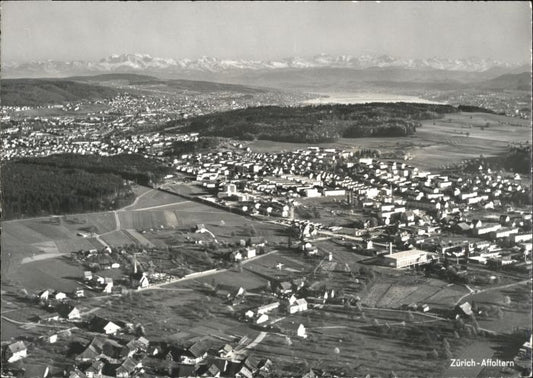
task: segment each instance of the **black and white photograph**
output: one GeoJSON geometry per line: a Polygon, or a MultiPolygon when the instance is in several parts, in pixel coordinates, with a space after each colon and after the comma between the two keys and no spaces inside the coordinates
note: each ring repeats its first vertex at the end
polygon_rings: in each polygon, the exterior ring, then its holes
{"type": "Polygon", "coordinates": [[[509,378],[532,377],[532,4],[527,1],[330,1],[0,1],[0,101],[1,377],[40,378],[154,378],[177,377],[267,378],[509,378]]]}

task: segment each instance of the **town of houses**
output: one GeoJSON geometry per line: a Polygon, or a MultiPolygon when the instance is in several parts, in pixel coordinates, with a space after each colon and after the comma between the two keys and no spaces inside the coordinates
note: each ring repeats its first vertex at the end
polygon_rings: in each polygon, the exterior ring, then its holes
{"type": "Polygon", "coordinates": [[[190,118],[210,113],[263,105],[289,105],[298,103],[303,96],[282,92],[259,92],[251,96],[237,94],[230,92],[210,92],[201,94],[184,92],[185,93],[169,95],[142,95],[120,94],[108,100],[81,101],[59,105],[52,105],[32,107],[28,106],[3,106],[0,115],[2,123],[1,135],[2,139],[1,160],[10,160],[22,157],[38,157],[61,153],[94,154],[105,156],[126,153],[139,153],[162,156],[164,148],[178,140],[191,140],[186,136],[164,136],[149,131],[164,125],[169,121],[190,118]]]}
{"type": "MultiPolygon", "coordinates": [[[[214,195],[204,196],[205,200],[250,215],[276,216],[285,219],[294,219],[294,208],[307,199],[317,197],[340,198],[362,213],[367,219],[363,227],[396,227],[396,235],[390,237],[390,242],[396,242],[399,247],[406,247],[414,242],[419,244],[445,231],[465,240],[455,240],[453,244],[461,245],[460,251],[469,250],[468,258],[475,262],[486,264],[489,259],[495,259],[504,264],[531,261],[531,210],[514,210],[509,204],[515,194],[524,192],[520,175],[505,177],[482,168],[475,174],[463,177],[458,174],[445,176],[420,170],[403,162],[380,161],[373,158],[357,157],[351,152],[311,147],[307,149],[284,153],[256,153],[249,151],[231,151],[192,155],[185,155],[173,161],[177,171],[190,176],[214,195]]],[[[439,247],[445,251],[450,248],[439,247]]]]}
{"type": "MultiPolygon", "coordinates": [[[[508,266],[531,264],[531,211],[512,209],[509,204],[513,195],[524,190],[519,176],[503,177],[480,167],[479,172],[468,175],[441,175],[423,171],[405,163],[358,156],[354,152],[314,147],[283,153],[258,153],[240,145],[238,149],[182,156],[172,161],[176,173],[167,177],[161,188],[168,190],[181,174],[211,194],[201,195],[197,200],[257,218],[277,222],[297,230],[299,242],[294,245],[295,252],[311,256],[318,253],[312,242],[317,237],[333,237],[343,241],[356,253],[378,256],[376,264],[393,269],[404,269],[449,260],[453,263],[460,260],[476,265],[508,266]],[[357,227],[325,226],[320,219],[312,221],[298,218],[298,208],[307,202],[329,197],[349,209],[349,214],[363,220],[357,227]]],[[[87,293],[80,287],[70,294],[46,289],[29,295],[27,301],[47,309],[49,314],[37,322],[69,323],[93,336],[81,347],[68,376],[73,378],[110,376],[123,377],[143,376],[145,369],[173,377],[202,376],[255,377],[268,376],[273,366],[269,359],[258,358],[239,347],[243,341],[224,342],[209,336],[187,338],[171,344],[149,340],[141,330],[143,325],[93,315],[83,306],[87,293]]],[[[217,293],[236,309],[238,320],[270,328],[276,319],[307,311],[309,306],[324,303],[342,303],[333,290],[315,291],[305,277],[273,281],[271,293],[259,303],[251,302],[242,288],[221,290],[217,293]]],[[[106,269],[118,269],[122,265],[110,258],[102,273],[84,272],[83,288],[97,295],[123,295],[130,290],[146,290],[159,283],[188,278],[138,270],[134,252],[131,272],[125,280],[114,280],[105,274],[106,269]]],[[[252,237],[226,256],[234,263],[252,259],[262,252],[267,240],[252,237]]],[[[3,359],[11,363],[25,359],[37,345],[18,341],[4,347],[3,359]]],[[[127,255],[126,251],[113,251],[108,247],[101,251],[78,251],[77,258],[86,263],[94,256],[127,255]]],[[[43,336],[41,342],[54,343],[69,335],[68,329],[43,336]]],[[[306,339],[304,324],[296,324],[288,336],[306,339]]],[[[195,234],[203,235],[210,231],[198,224],[195,234]]],[[[48,366],[44,364],[39,376],[49,376],[48,366]]],[[[155,134],[147,143],[160,143],[155,134]]],[[[428,311],[427,305],[419,304],[420,311],[428,311]]]]}

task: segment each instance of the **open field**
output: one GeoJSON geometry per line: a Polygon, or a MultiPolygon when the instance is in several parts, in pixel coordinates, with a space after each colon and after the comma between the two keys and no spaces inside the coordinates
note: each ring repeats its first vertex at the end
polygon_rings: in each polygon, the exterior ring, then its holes
{"type": "MultiPolygon", "coordinates": [[[[132,294],[123,298],[110,298],[106,304],[106,308],[99,311],[100,315],[122,320],[142,323],[145,327],[147,333],[158,339],[172,339],[178,333],[185,335],[209,335],[229,340],[234,336],[239,337],[249,332],[252,338],[257,332],[241,326],[241,323],[233,318],[231,309],[223,303],[223,298],[208,295],[200,291],[204,288],[200,280],[190,280],[182,283],[169,285],[159,290],[154,290],[132,294]],[[157,319],[154,319],[153,314],[157,309],[157,319]]],[[[223,275],[231,282],[232,276],[223,275]]]]}
{"type": "Polygon", "coordinates": [[[162,207],[168,204],[173,204],[185,201],[184,199],[161,191],[137,186],[137,188],[142,188],[146,190],[137,190],[137,197],[133,204],[125,207],[124,210],[136,210],[148,208],[153,207],[162,207]]]}
{"type": "MultiPolygon", "coordinates": [[[[456,114],[446,114],[442,119],[422,121],[422,127],[417,129],[416,134],[407,137],[349,138],[341,138],[337,142],[320,144],[320,146],[327,148],[338,148],[350,150],[364,149],[368,148],[380,150],[382,154],[392,154],[401,158],[406,153],[410,153],[413,158],[410,163],[415,166],[425,169],[439,169],[443,166],[459,162],[464,159],[477,158],[482,154],[487,157],[505,152],[508,143],[531,141],[531,131],[529,121],[515,118],[484,113],[458,113],[456,114]]],[[[262,152],[270,152],[288,150],[303,149],[317,144],[284,143],[259,140],[247,144],[252,150],[262,152]]]]}
{"type": "Polygon", "coordinates": [[[61,223],[64,227],[72,231],[82,231],[93,232],[98,234],[112,231],[116,225],[114,216],[112,212],[102,212],[100,213],[92,213],[71,215],[67,215],[60,217],[61,223]]]}
{"type": "Polygon", "coordinates": [[[445,309],[452,308],[455,302],[464,294],[468,292],[467,288],[457,285],[451,285],[439,280],[421,277],[389,277],[382,277],[368,289],[362,299],[363,304],[369,307],[396,308],[413,303],[422,304],[428,304],[431,308],[435,307],[445,309]]]}
{"type": "Polygon", "coordinates": [[[24,264],[19,267],[14,275],[10,275],[10,281],[15,283],[31,292],[42,290],[47,288],[64,291],[71,291],[80,286],[76,281],[80,279],[83,275],[83,268],[77,264],[73,263],[65,258],[60,257],[41,261],[33,263],[24,264]]]}
{"type": "MultiPolygon", "coordinates": [[[[392,325],[391,335],[382,335],[372,329],[371,320],[362,320],[358,317],[351,317],[341,311],[310,310],[310,311],[288,317],[276,324],[284,333],[271,333],[255,350],[259,356],[272,358],[281,371],[288,372],[297,376],[302,374],[309,367],[333,369],[347,376],[363,376],[370,374],[388,375],[392,370],[401,377],[410,375],[413,371],[417,371],[417,376],[432,377],[439,377],[439,371],[444,368],[445,361],[427,359],[426,354],[436,343],[424,343],[409,335],[414,335],[413,328],[420,328],[420,325],[392,325]],[[301,323],[305,326],[308,338],[303,339],[296,336],[296,330],[301,323]]],[[[391,317],[387,313],[369,315],[368,319],[377,319],[382,324],[388,321],[391,325],[396,316],[391,317]]],[[[444,325],[437,323],[430,323],[430,327],[440,327],[444,325]]],[[[444,326],[444,335],[448,332],[444,326]]]]}
{"type": "Polygon", "coordinates": [[[120,210],[113,212],[67,215],[69,216],[35,218],[3,222],[2,253],[2,275],[7,279],[19,276],[17,272],[21,262],[32,264],[40,263],[46,259],[81,250],[99,249],[105,246],[93,237],[85,238],[77,234],[82,231],[93,236],[99,235],[100,240],[114,247],[135,244],[146,247],[156,246],[162,248],[175,244],[174,237],[176,232],[190,232],[197,224],[202,223],[222,241],[235,242],[241,238],[245,239],[250,236],[250,224],[255,227],[255,232],[274,242],[286,241],[285,229],[273,224],[264,224],[236,214],[227,212],[202,204],[185,200],[181,197],[153,190],[144,190],[138,188],[139,195],[144,197],[132,205],[138,210],[120,210]],[[151,205],[147,210],[145,205],[151,205]]]}
{"type": "Polygon", "coordinates": [[[112,247],[120,247],[124,245],[128,245],[133,244],[135,243],[135,239],[132,238],[127,232],[123,230],[118,230],[120,231],[114,231],[102,236],[101,238],[108,244],[112,247]]]}
{"type": "Polygon", "coordinates": [[[532,320],[531,309],[531,289],[524,285],[519,285],[512,287],[489,291],[469,296],[467,300],[472,303],[474,302],[481,307],[485,306],[490,307],[501,307],[503,314],[501,320],[493,316],[489,318],[479,318],[478,321],[481,327],[486,327],[504,333],[510,333],[516,328],[522,328],[526,324],[531,324],[532,320]],[[507,298],[511,302],[506,302],[507,298]]]}
{"type": "Polygon", "coordinates": [[[477,365],[477,363],[481,364],[484,359],[493,357],[494,351],[491,344],[485,341],[483,342],[475,342],[462,349],[456,358],[468,360],[473,359],[476,363],[476,366],[466,367],[468,366],[460,367],[448,366],[443,373],[443,378],[468,377],[477,377],[484,367],[477,365]]]}

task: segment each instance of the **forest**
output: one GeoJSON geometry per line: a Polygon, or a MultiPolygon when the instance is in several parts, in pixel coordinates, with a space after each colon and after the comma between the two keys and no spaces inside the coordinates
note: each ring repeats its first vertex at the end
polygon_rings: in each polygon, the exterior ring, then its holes
{"type": "Polygon", "coordinates": [[[69,154],[59,154],[41,158],[27,158],[2,164],[2,174],[1,187],[4,219],[53,214],[58,214],[115,209],[130,203],[135,197],[127,181],[132,181],[142,185],[153,185],[159,182],[171,169],[157,162],[138,155],[119,155],[106,157],[69,154]]]}
{"type": "Polygon", "coordinates": [[[373,103],[367,104],[339,105],[341,104],[298,107],[263,106],[205,115],[189,120],[183,120],[171,121],[165,125],[166,128],[179,126],[179,132],[197,132],[204,136],[212,136],[236,138],[243,140],[263,139],[277,141],[321,143],[334,141],[342,137],[352,138],[377,136],[382,137],[395,137],[412,135],[420,125],[420,120],[440,118],[443,114],[457,112],[457,108],[447,105],[404,103],[373,103]]]}
{"type": "Polygon", "coordinates": [[[92,173],[79,169],[65,168],[20,162],[13,162],[2,165],[2,178],[1,182],[3,210],[3,218],[8,219],[35,216],[115,209],[133,201],[135,196],[127,182],[117,175],[105,173],[92,173]]]}
{"type": "Polygon", "coordinates": [[[81,169],[91,173],[100,174],[106,173],[113,174],[141,185],[151,186],[158,183],[164,176],[170,172],[170,168],[155,160],[149,159],[137,154],[122,154],[111,156],[83,155],[73,154],[57,154],[45,157],[37,158],[25,158],[20,160],[21,162],[54,167],[61,168],[81,169]]]}
{"type": "Polygon", "coordinates": [[[185,154],[192,154],[208,152],[214,151],[221,143],[219,138],[213,137],[200,137],[197,142],[189,141],[177,141],[173,142],[171,146],[165,153],[166,156],[179,156],[185,154]]]}

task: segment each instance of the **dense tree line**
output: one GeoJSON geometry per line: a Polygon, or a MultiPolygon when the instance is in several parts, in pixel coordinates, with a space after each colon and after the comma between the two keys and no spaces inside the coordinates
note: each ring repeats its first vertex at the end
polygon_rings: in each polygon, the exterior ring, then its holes
{"type": "Polygon", "coordinates": [[[493,111],[482,107],[471,105],[460,105],[459,104],[458,109],[460,112],[473,112],[482,113],[497,114],[493,111]]]}
{"type": "Polygon", "coordinates": [[[135,198],[130,186],[118,175],[106,173],[92,173],[79,169],[66,168],[21,162],[10,162],[2,165],[2,180],[1,180],[3,215],[5,219],[28,216],[95,211],[118,208],[132,201],[135,198]]]}
{"type": "Polygon", "coordinates": [[[461,163],[459,167],[453,167],[453,169],[460,169],[466,172],[477,172],[480,166],[496,171],[503,170],[524,174],[529,174],[532,170],[532,155],[531,147],[528,145],[518,147],[511,147],[504,153],[497,156],[486,157],[482,156],[475,159],[471,159],[461,163]]]}
{"type": "Polygon", "coordinates": [[[170,168],[155,160],[149,159],[137,154],[123,154],[111,156],[83,155],[75,154],[58,154],[39,158],[25,158],[20,160],[20,162],[51,167],[79,169],[92,173],[99,174],[109,173],[137,183],[141,185],[152,185],[161,180],[164,176],[170,172],[170,168]]]}
{"type": "Polygon", "coordinates": [[[197,132],[204,136],[213,136],[237,138],[245,140],[256,139],[264,139],[278,141],[305,142],[330,142],[342,137],[357,137],[382,136],[389,137],[412,135],[420,125],[420,120],[438,118],[447,113],[458,112],[457,108],[447,105],[403,103],[371,103],[365,104],[344,105],[340,104],[299,107],[287,107],[269,106],[250,108],[212,114],[197,117],[192,120],[180,120],[168,122],[164,127],[183,126],[178,129],[184,132],[197,132]]]}
{"type": "Polygon", "coordinates": [[[171,146],[165,153],[165,155],[170,156],[179,156],[185,154],[193,154],[212,151],[219,147],[221,142],[219,138],[213,137],[201,137],[196,141],[177,141],[173,142],[171,146]]]}

